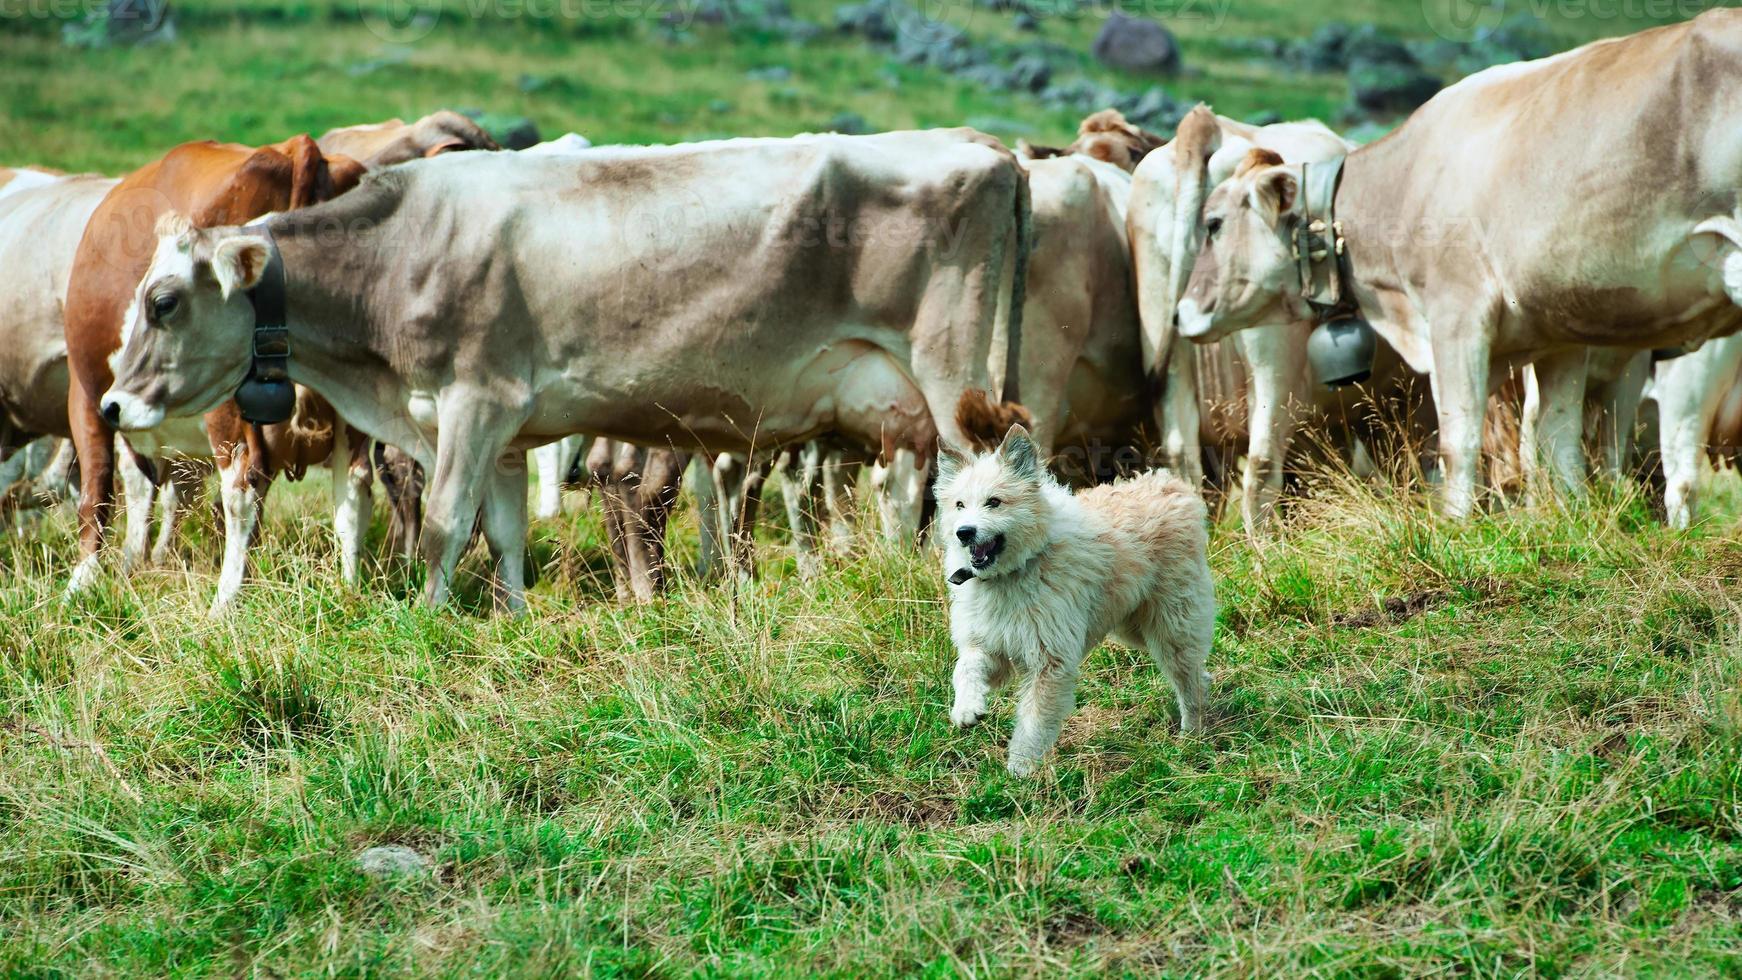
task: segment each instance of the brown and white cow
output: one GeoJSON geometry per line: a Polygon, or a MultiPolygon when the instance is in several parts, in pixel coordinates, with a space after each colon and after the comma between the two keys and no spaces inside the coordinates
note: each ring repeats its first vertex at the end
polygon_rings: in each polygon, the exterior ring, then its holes
{"type": "MultiPolygon", "coordinates": [[[[271,212],[309,206],[348,190],[362,176],[363,166],[346,157],[326,157],[308,136],[262,147],[206,142],[184,144],[120,181],[93,214],[77,250],[65,314],[71,384],[67,396],[67,416],[79,457],[82,487],[79,506],[81,557],[68,590],[81,590],[95,575],[113,493],[113,475],[118,462],[127,485],[129,532],[123,559],[128,566],[142,561],[154,485],[169,475],[167,492],[180,499],[191,487],[167,469],[169,456],[214,457],[220,470],[227,543],[213,612],[223,609],[240,588],[248,546],[266,487],[280,466],[306,465],[312,458],[326,459],[345,431],[327,406],[299,398],[299,410],[318,409],[318,416],[265,427],[248,425],[228,399],[209,406],[204,418],[170,419],[163,424],[128,434],[118,461],[114,429],[101,415],[97,399],[112,381],[112,361],[136,316],[134,287],[156,251],[155,222],[166,213],[186,213],[205,226],[243,223],[271,212]],[[304,445],[305,434],[324,433],[325,445],[304,445]]],[[[362,506],[348,497],[366,491],[367,480],[334,480],[339,507],[338,532],[347,575],[354,576],[362,506]]],[[[166,502],[166,520],[159,540],[168,541],[181,508],[174,499],[166,502]]],[[[366,466],[361,446],[347,446],[345,455],[366,466]]]]}
{"type": "Polygon", "coordinates": [[[200,412],[227,399],[248,371],[253,313],[242,291],[259,282],[272,255],[281,256],[292,346],[291,377],[328,397],[344,417],[433,466],[423,542],[431,604],[446,601],[454,564],[479,508],[506,604],[521,605],[526,516],[525,450],[582,431],[637,443],[741,452],[835,433],[885,457],[905,458],[922,485],[939,435],[960,441],[951,410],[965,389],[1014,389],[1028,216],[1026,179],[1010,151],[970,129],[874,135],[749,139],[546,158],[501,154],[443,156],[384,171],[329,205],[272,217],[263,230],[167,228],[145,277],[104,412],[124,429],[151,429],[168,415],[200,412]]]}
{"type": "MultiPolygon", "coordinates": [[[[1595,43],[1554,57],[1482,71],[1439,93],[1390,135],[1347,156],[1333,212],[1341,228],[1338,273],[1361,313],[1415,370],[1431,374],[1439,420],[1446,511],[1463,516],[1474,506],[1485,405],[1492,381],[1514,366],[1534,361],[1545,400],[1577,406],[1588,345],[1639,349],[1697,342],[1742,328],[1742,226],[1737,222],[1742,175],[1742,11],[1712,10],[1689,22],[1595,43]]],[[[1291,238],[1303,220],[1300,166],[1261,165],[1215,190],[1203,211],[1210,233],[1178,310],[1181,333],[1200,343],[1280,318],[1308,319],[1291,238]]],[[[1577,436],[1575,427],[1563,424],[1538,439],[1577,436]]],[[[1549,452],[1550,458],[1577,459],[1578,452],[1549,452]]]]}
{"type": "MultiPolygon", "coordinates": [[[[299,390],[294,417],[283,424],[248,426],[233,403],[224,403],[201,419],[171,420],[159,431],[129,434],[118,460],[110,428],[97,412],[94,395],[107,387],[134,288],[156,249],[155,222],[163,213],[184,213],[200,226],[238,223],[327,200],[355,185],[365,165],[347,156],[325,152],[306,135],[259,148],[209,142],[185,144],[125,178],[96,210],[78,247],[74,280],[67,302],[66,335],[74,383],[61,400],[81,461],[80,541],[83,556],[69,588],[76,592],[94,576],[113,493],[113,473],[118,463],[127,488],[129,519],[122,559],[127,567],[143,562],[155,485],[162,482],[164,519],[151,560],[164,559],[196,473],[169,465],[168,456],[216,459],[221,470],[226,546],[213,612],[224,610],[241,586],[249,543],[267,485],[276,473],[299,477],[310,466],[331,459],[346,470],[334,477],[335,521],[344,578],[355,581],[367,518],[371,471],[366,444],[317,395],[299,390]]],[[[439,113],[409,126],[398,122],[331,131],[325,138],[370,152],[369,166],[382,166],[454,149],[493,148],[494,144],[473,125],[449,126],[439,113]]]]}

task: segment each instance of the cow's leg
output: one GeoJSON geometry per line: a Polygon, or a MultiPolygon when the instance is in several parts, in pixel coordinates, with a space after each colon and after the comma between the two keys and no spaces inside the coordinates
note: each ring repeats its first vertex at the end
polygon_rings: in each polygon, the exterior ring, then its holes
{"type": "Polygon", "coordinates": [[[537,469],[539,496],[536,516],[541,519],[552,519],[562,512],[562,495],[569,473],[575,462],[588,448],[588,436],[572,435],[538,448],[532,453],[537,469]]]}
{"type": "Polygon", "coordinates": [[[165,463],[164,481],[159,494],[160,524],[157,537],[150,554],[151,563],[155,566],[165,565],[172,556],[175,540],[182,523],[192,506],[205,475],[204,465],[190,460],[176,460],[165,463]]]}
{"type": "Polygon", "coordinates": [[[604,527],[611,555],[613,587],[618,601],[627,602],[634,598],[632,583],[634,578],[633,565],[638,561],[641,550],[636,538],[638,531],[633,516],[630,484],[634,475],[636,448],[614,440],[601,439],[594,442],[587,455],[586,466],[590,484],[598,488],[604,527]]]}
{"type": "Polygon", "coordinates": [[[754,545],[753,532],[762,484],[766,477],[769,461],[721,453],[710,470],[715,503],[716,541],[720,557],[725,566],[742,581],[748,581],[754,573],[754,545]]]}
{"type": "Polygon", "coordinates": [[[260,520],[268,480],[264,472],[254,465],[246,446],[236,446],[220,470],[220,490],[224,522],[225,542],[218,586],[208,614],[216,617],[226,612],[241,588],[246,574],[247,557],[260,520]]]}
{"type": "Polygon", "coordinates": [[[1261,534],[1269,521],[1283,485],[1284,469],[1294,430],[1294,413],[1298,405],[1306,403],[1306,393],[1299,390],[1306,332],[1287,324],[1245,330],[1237,335],[1249,380],[1249,441],[1243,476],[1242,497],[1243,518],[1249,534],[1261,534]]]}
{"type": "MultiPolygon", "coordinates": [[[[1533,366],[1537,394],[1534,426],[1537,460],[1546,468],[1556,490],[1573,495],[1583,494],[1586,480],[1586,466],[1583,445],[1584,396],[1589,370],[1587,349],[1579,348],[1538,359],[1533,366]]],[[[1526,416],[1531,415],[1528,395],[1526,416]]]]}
{"type": "Polygon", "coordinates": [[[819,557],[818,526],[821,519],[823,485],[821,445],[815,440],[784,450],[777,465],[783,477],[784,487],[783,495],[792,536],[792,544],[800,577],[806,579],[815,578],[820,569],[819,557]]]}
{"type": "MultiPolygon", "coordinates": [[[[144,566],[147,560],[152,517],[155,507],[158,488],[153,478],[155,474],[146,472],[142,458],[117,435],[116,455],[118,459],[126,509],[126,523],[123,535],[122,558],[122,570],[124,574],[144,566]]],[[[150,461],[159,474],[163,471],[164,461],[159,457],[150,461]]]]}
{"type": "Polygon", "coordinates": [[[526,457],[524,452],[510,449],[502,454],[490,471],[484,497],[482,518],[483,533],[494,562],[493,592],[497,609],[513,615],[525,611],[525,576],[526,540],[528,531],[526,479],[526,457]]]}
{"type": "MultiPolygon", "coordinates": [[[[524,409],[517,411],[498,403],[486,392],[455,388],[443,393],[440,403],[436,453],[420,543],[428,570],[424,595],[426,606],[437,607],[448,601],[457,564],[471,540],[492,470],[526,415],[524,409]]],[[[518,491],[524,499],[524,485],[518,491]]]]}
{"type": "Polygon", "coordinates": [[[340,557],[342,581],[354,586],[359,578],[360,556],[371,513],[371,493],[373,474],[369,453],[370,441],[360,432],[341,421],[335,424],[335,441],[328,463],[331,472],[334,513],[334,530],[340,557]]]}
{"type": "Polygon", "coordinates": [[[59,439],[56,444],[55,454],[37,482],[42,489],[57,501],[64,499],[72,493],[72,488],[78,479],[77,456],[71,439],[59,439]]]}
{"type": "Polygon", "coordinates": [[[79,464],[80,488],[78,507],[79,541],[81,557],[70,578],[67,591],[69,595],[79,592],[93,581],[100,568],[100,555],[107,526],[111,518],[114,488],[115,434],[102,420],[96,405],[97,394],[90,392],[80,373],[75,371],[69,389],[69,422],[79,464]]]}
{"type": "Polygon", "coordinates": [[[1482,330],[1445,330],[1434,335],[1433,349],[1434,363],[1431,381],[1440,428],[1439,447],[1444,480],[1441,490],[1443,513],[1454,518],[1468,517],[1476,504],[1481,458],[1481,440],[1488,392],[1489,366],[1489,345],[1482,330]]]}
{"type": "Polygon", "coordinates": [[[881,459],[873,465],[872,485],[875,489],[884,539],[893,542],[914,541],[918,535],[931,460],[921,458],[917,452],[903,446],[890,452],[887,464],[881,459]]]}
{"type": "Polygon", "coordinates": [[[1616,482],[1625,478],[1634,462],[1633,455],[1640,402],[1644,387],[1650,375],[1651,365],[1650,353],[1641,351],[1629,358],[1617,377],[1601,385],[1598,409],[1601,417],[1597,428],[1600,454],[1605,475],[1616,482]]]}
{"type": "Polygon", "coordinates": [[[1190,342],[1182,338],[1175,341],[1168,360],[1165,377],[1165,389],[1157,403],[1157,425],[1161,440],[1165,466],[1185,481],[1202,490],[1204,478],[1201,432],[1202,419],[1198,388],[1196,352],[1190,342]]]}
{"type": "Polygon", "coordinates": [[[852,545],[852,486],[861,465],[855,461],[849,462],[845,450],[834,448],[825,453],[823,464],[823,485],[829,525],[830,548],[835,554],[844,556],[850,553],[852,545]]]}
{"type": "Polygon", "coordinates": [[[746,466],[743,482],[739,492],[734,523],[732,527],[732,562],[740,581],[747,582],[755,577],[754,555],[755,551],[754,534],[763,490],[770,470],[771,459],[758,460],[752,457],[746,466]]]}
{"type": "Polygon", "coordinates": [[[640,525],[639,542],[643,550],[642,567],[645,583],[637,585],[638,596],[649,601],[663,591],[665,580],[665,533],[670,514],[675,505],[688,456],[669,449],[656,449],[644,451],[639,484],[639,496],[637,514],[640,525]]]}
{"type": "Polygon", "coordinates": [[[713,460],[706,453],[695,453],[687,473],[687,480],[694,499],[698,525],[699,546],[696,573],[699,578],[706,580],[718,572],[723,558],[724,535],[720,518],[720,495],[716,491],[713,460]]]}
{"type": "Polygon", "coordinates": [[[1730,388],[1742,370],[1742,336],[1709,341],[1700,350],[1657,365],[1654,395],[1658,405],[1660,449],[1664,469],[1666,518],[1671,526],[1682,530],[1690,526],[1697,509],[1697,495],[1700,483],[1709,470],[1708,445],[1713,424],[1730,388]]]}

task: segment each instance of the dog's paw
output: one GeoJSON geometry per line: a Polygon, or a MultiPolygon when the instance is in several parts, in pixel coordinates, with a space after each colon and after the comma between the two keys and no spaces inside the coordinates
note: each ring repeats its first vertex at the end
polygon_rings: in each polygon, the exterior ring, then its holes
{"type": "Polygon", "coordinates": [[[1040,767],[1041,762],[1040,758],[1011,755],[1007,762],[1007,771],[1016,778],[1026,778],[1034,774],[1040,767]]]}
{"type": "Polygon", "coordinates": [[[951,722],[956,728],[964,729],[974,726],[984,718],[986,711],[984,704],[972,705],[957,703],[952,709],[950,715],[951,722]]]}

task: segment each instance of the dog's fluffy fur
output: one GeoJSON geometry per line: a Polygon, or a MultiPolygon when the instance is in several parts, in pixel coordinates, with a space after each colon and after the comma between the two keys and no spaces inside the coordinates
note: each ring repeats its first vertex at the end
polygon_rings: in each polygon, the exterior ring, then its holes
{"type": "Polygon", "coordinates": [[[1200,730],[1210,678],[1204,668],[1213,638],[1215,599],[1207,562],[1206,506],[1188,484],[1159,471],[1073,495],[1047,474],[1027,431],[1014,425],[997,450],[969,458],[945,447],[941,453],[937,494],[945,546],[945,573],[951,584],[951,632],[957,651],[952,722],[962,728],[978,722],[987,711],[987,695],[1013,673],[1021,675],[1021,695],[1008,754],[1008,769],[1019,777],[1032,773],[1057,740],[1063,722],[1074,708],[1080,662],[1107,635],[1146,651],[1168,675],[1177,694],[1183,731],[1200,730]]]}

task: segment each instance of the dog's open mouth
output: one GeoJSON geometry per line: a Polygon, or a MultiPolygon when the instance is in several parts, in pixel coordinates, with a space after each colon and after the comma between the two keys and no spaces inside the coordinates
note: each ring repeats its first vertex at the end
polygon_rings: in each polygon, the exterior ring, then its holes
{"type": "Polygon", "coordinates": [[[983,570],[989,567],[1003,550],[1005,543],[1004,535],[1000,534],[990,539],[973,544],[969,548],[970,563],[975,570],[983,570]]]}

